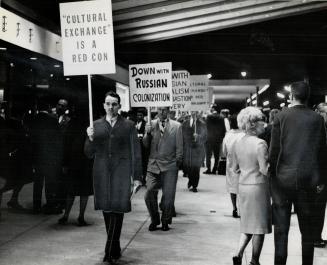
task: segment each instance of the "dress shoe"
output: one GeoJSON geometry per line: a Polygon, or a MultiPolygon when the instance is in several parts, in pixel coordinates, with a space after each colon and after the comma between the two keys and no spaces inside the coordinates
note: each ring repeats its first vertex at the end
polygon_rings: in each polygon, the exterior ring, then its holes
{"type": "Polygon", "coordinates": [[[232,214],[233,218],[240,218],[239,214],[238,216],[238,211],[237,210],[233,210],[232,214]]]}
{"type": "Polygon", "coordinates": [[[213,173],[209,170],[207,170],[202,173],[204,174],[211,174],[213,173]]]}
{"type": "Polygon", "coordinates": [[[148,230],[152,232],[152,231],[156,231],[157,229],[157,224],[153,223],[152,222],[149,226],[148,230]]]}
{"type": "Polygon", "coordinates": [[[233,265],[241,265],[242,263],[242,258],[238,256],[234,256],[232,259],[233,261],[233,265]]]}
{"type": "Polygon", "coordinates": [[[314,241],[314,247],[319,248],[324,248],[326,246],[326,242],[324,240],[320,239],[321,240],[314,241]]]}
{"type": "Polygon", "coordinates": [[[169,224],[162,224],[162,226],[161,230],[164,231],[169,231],[170,229],[168,225],[169,224]]]}
{"type": "Polygon", "coordinates": [[[193,187],[191,191],[196,193],[197,192],[198,192],[197,188],[195,187],[193,187]]]}
{"type": "Polygon", "coordinates": [[[111,256],[113,260],[117,260],[121,258],[121,253],[119,252],[120,253],[112,254],[111,256]]]}
{"type": "Polygon", "coordinates": [[[69,217],[64,216],[59,219],[58,220],[58,224],[63,225],[67,224],[68,218],[69,217]]]}

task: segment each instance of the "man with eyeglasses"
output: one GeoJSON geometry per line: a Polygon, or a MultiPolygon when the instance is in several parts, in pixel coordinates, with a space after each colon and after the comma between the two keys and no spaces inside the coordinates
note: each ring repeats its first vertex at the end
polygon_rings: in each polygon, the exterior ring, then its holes
{"type": "Polygon", "coordinates": [[[131,177],[134,181],[134,192],[136,193],[141,186],[142,164],[140,146],[134,123],[120,116],[118,112],[121,107],[119,95],[114,92],[110,91],[105,96],[104,108],[107,114],[104,117],[94,122],[94,127],[88,127],[87,132],[88,138],[85,143],[85,154],[90,158],[94,158],[93,170],[94,192],[95,209],[104,211],[103,212],[107,234],[107,240],[103,262],[109,262],[119,259],[121,255],[120,237],[124,214],[131,211],[131,177]]]}

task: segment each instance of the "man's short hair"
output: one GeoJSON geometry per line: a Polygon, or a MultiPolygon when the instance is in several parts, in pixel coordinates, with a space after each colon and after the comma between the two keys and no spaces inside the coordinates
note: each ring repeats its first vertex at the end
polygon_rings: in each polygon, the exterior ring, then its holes
{"type": "Polygon", "coordinates": [[[117,93],[113,91],[110,91],[105,94],[105,98],[108,96],[113,97],[118,99],[118,104],[120,104],[120,97],[117,93]]]}
{"type": "Polygon", "coordinates": [[[304,102],[309,98],[310,94],[310,89],[309,85],[305,82],[301,81],[297,82],[295,82],[291,84],[291,92],[295,99],[300,101],[303,102],[304,102]]]}

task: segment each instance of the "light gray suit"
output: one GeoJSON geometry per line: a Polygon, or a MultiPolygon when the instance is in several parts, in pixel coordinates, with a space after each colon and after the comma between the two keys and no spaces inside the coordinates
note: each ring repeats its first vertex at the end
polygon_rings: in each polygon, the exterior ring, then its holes
{"type": "Polygon", "coordinates": [[[152,129],[150,134],[146,134],[143,140],[144,145],[150,149],[150,153],[147,171],[147,191],[145,195],[145,201],[153,223],[160,224],[160,214],[159,216],[157,197],[158,193],[158,189],[162,188],[163,197],[162,200],[162,209],[163,211],[161,221],[166,224],[171,223],[176,187],[178,168],[181,165],[183,156],[183,140],[181,124],[173,120],[168,120],[165,126],[163,135],[161,137],[159,119],[152,122],[152,129]]]}

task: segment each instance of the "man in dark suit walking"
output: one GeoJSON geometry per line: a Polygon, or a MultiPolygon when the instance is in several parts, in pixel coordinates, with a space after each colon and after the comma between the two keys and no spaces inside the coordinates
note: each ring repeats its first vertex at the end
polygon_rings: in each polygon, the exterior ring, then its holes
{"type": "Polygon", "coordinates": [[[275,265],[282,265],[286,264],[287,256],[288,232],[289,232],[292,203],[294,204],[297,210],[300,231],[302,236],[302,265],[312,265],[314,253],[313,240],[314,230],[312,220],[315,196],[317,192],[321,192],[326,181],[326,177],[324,164],[326,164],[326,133],[323,119],[316,113],[307,108],[305,104],[309,96],[309,86],[304,82],[296,82],[291,85],[291,107],[285,109],[276,116],[273,124],[269,158],[270,162],[271,180],[271,189],[273,204],[273,212],[275,251],[275,265]]]}
{"type": "Polygon", "coordinates": [[[203,174],[216,174],[218,169],[219,155],[221,145],[226,132],[224,120],[218,113],[218,106],[214,103],[211,108],[211,114],[208,115],[206,120],[207,130],[206,154],[206,164],[207,170],[203,174]],[[211,170],[211,162],[212,152],[214,155],[214,165],[211,170]]]}
{"type": "Polygon", "coordinates": [[[157,199],[158,189],[162,188],[162,201],[161,205],[162,211],[162,215],[161,219],[163,231],[168,231],[171,223],[174,210],[174,202],[176,190],[176,186],[178,173],[178,168],[182,165],[183,149],[183,141],[182,128],[180,123],[168,118],[169,111],[169,107],[161,107],[159,110],[159,119],[151,122],[151,124],[146,126],[146,134],[143,139],[143,142],[146,147],[150,148],[150,153],[147,171],[147,190],[145,196],[145,202],[151,217],[151,223],[149,227],[149,231],[154,231],[160,223],[160,218],[157,199]]]}

